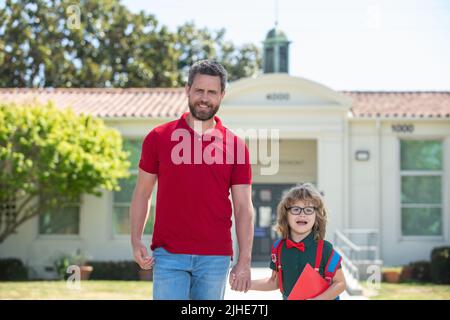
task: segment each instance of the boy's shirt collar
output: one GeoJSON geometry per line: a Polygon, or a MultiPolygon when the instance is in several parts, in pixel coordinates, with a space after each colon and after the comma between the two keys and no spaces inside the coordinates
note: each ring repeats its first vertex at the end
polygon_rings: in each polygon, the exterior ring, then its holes
{"type": "MultiPolygon", "coordinates": [[[[314,232],[312,231],[311,230],[310,234],[301,241],[300,242],[300,243],[303,242],[305,246],[305,250],[306,249],[314,245],[315,241],[314,236],[314,232]]],[[[289,235],[289,240],[293,241],[294,242],[291,237],[289,235]]]]}

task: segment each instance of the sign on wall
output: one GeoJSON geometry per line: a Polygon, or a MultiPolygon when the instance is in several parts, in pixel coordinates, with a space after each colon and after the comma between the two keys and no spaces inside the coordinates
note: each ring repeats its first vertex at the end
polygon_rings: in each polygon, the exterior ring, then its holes
{"type": "Polygon", "coordinates": [[[393,132],[398,133],[413,133],[414,131],[414,124],[393,124],[391,127],[393,132]]]}
{"type": "Polygon", "coordinates": [[[278,92],[274,92],[276,93],[268,93],[266,96],[266,100],[273,101],[289,101],[290,99],[290,94],[288,93],[278,92]]]}

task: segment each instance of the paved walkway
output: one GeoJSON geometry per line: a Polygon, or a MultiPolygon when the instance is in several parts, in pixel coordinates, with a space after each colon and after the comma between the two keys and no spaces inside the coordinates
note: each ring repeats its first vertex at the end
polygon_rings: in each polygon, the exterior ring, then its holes
{"type": "MultiPolygon", "coordinates": [[[[224,299],[227,300],[282,300],[281,295],[278,290],[272,291],[248,291],[247,293],[232,291],[227,280],[227,285],[224,299]]],[[[271,275],[272,271],[269,267],[254,267],[251,269],[252,279],[258,279],[268,277],[271,275]]],[[[367,298],[363,296],[350,296],[346,291],[339,297],[343,300],[367,300],[367,298]]]]}

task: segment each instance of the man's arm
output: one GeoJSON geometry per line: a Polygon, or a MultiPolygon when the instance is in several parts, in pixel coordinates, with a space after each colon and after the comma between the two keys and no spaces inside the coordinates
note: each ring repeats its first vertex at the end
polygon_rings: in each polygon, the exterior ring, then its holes
{"type": "Polygon", "coordinates": [[[250,270],[253,239],[254,234],[253,215],[253,210],[251,185],[232,185],[231,189],[234,211],[237,237],[239,249],[239,255],[237,263],[233,268],[230,275],[230,280],[231,288],[234,290],[247,292],[250,287],[251,275],[250,270]]]}
{"type": "Polygon", "coordinates": [[[131,203],[130,214],[131,236],[131,242],[135,261],[139,264],[142,269],[150,269],[153,264],[153,258],[149,257],[146,247],[141,240],[148,217],[148,204],[151,199],[151,195],[155,184],[157,180],[157,175],[148,173],[139,168],[139,170],[136,185],[131,203]]]}

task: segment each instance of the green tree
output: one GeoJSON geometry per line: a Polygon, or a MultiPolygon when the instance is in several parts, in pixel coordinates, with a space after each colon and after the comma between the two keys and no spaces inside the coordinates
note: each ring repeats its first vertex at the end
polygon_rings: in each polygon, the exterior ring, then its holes
{"type": "Polygon", "coordinates": [[[44,106],[36,105],[19,106],[7,104],[0,104],[0,205],[0,244],[24,222],[49,210],[60,209],[65,203],[77,201],[81,194],[101,195],[101,190],[118,190],[118,179],[128,176],[129,161],[127,161],[128,153],[122,151],[122,140],[119,132],[106,127],[102,120],[83,115],[75,115],[71,109],[60,110],[50,104],[44,106]],[[8,210],[7,205],[13,203],[17,206],[15,210],[8,210]]]}
{"type": "Polygon", "coordinates": [[[230,41],[225,41],[225,29],[221,29],[216,31],[211,31],[206,28],[201,29],[197,28],[193,22],[188,22],[177,28],[177,36],[176,47],[180,52],[180,58],[178,64],[178,68],[180,71],[180,77],[179,82],[183,83],[187,80],[187,76],[189,68],[195,61],[202,59],[214,59],[221,63],[227,71],[229,76],[229,81],[234,81],[244,77],[252,76],[258,73],[262,65],[262,61],[260,49],[255,44],[244,44],[241,46],[236,46],[230,41]]]}
{"type": "Polygon", "coordinates": [[[223,39],[225,32],[223,29],[218,31],[212,32],[206,28],[198,29],[193,22],[188,22],[177,28],[176,48],[180,53],[180,58],[178,62],[178,69],[182,73],[179,75],[185,79],[180,79],[181,82],[186,80],[189,67],[196,61],[204,59],[217,59],[217,52],[223,39]]]}
{"type": "Polygon", "coordinates": [[[229,73],[229,81],[234,81],[238,79],[255,75],[260,71],[262,63],[261,53],[259,48],[253,44],[245,44],[237,48],[230,42],[224,42],[220,51],[221,55],[218,59],[229,73]]]}
{"type": "Polygon", "coordinates": [[[199,29],[192,23],[187,23],[178,28],[176,32],[170,32],[166,26],[159,24],[155,16],[144,12],[132,13],[117,0],[81,0],[77,1],[57,0],[5,0],[5,7],[0,7],[0,87],[178,87],[184,84],[188,67],[195,61],[204,58],[214,58],[229,68],[230,80],[252,75],[260,69],[261,62],[259,49],[253,45],[238,47],[224,40],[225,30],[211,31],[205,28],[199,29]]]}
{"type": "Polygon", "coordinates": [[[134,87],[177,86],[178,71],[175,66],[179,54],[173,47],[175,36],[169,32],[165,26],[159,26],[154,16],[146,13],[133,14],[117,0],[83,0],[79,1],[45,0],[11,1],[7,0],[5,7],[0,9],[0,86],[5,87],[134,87]]]}

